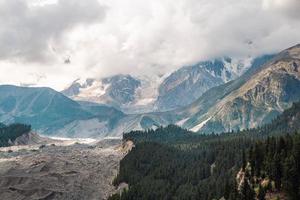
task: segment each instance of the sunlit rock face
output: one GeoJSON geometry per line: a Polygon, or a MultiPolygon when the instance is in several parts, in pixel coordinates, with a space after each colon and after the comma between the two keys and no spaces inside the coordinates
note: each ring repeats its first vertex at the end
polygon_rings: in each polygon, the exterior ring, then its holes
{"type": "Polygon", "coordinates": [[[176,71],[166,78],[159,88],[159,95],[157,101],[157,107],[161,110],[169,110],[185,106],[191,103],[197,99],[205,92],[211,88],[228,82],[235,79],[240,76],[243,72],[249,68],[251,64],[251,59],[240,60],[228,58],[221,59],[217,59],[210,61],[200,62],[194,65],[184,67],[176,71]]]}

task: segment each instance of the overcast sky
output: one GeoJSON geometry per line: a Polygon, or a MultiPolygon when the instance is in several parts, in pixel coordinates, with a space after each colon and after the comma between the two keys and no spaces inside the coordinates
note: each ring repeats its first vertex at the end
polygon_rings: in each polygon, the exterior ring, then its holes
{"type": "Polygon", "coordinates": [[[119,73],[142,74],[156,73],[161,74],[198,61],[223,56],[241,57],[255,56],[279,51],[287,47],[300,43],[300,0],[172,0],[11,0],[0,0],[0,84],[18,84],[28,85],[35,84],[52,87],[58,90],[63,89],[67,84],[80,77],[102,77],[119,73]]]}

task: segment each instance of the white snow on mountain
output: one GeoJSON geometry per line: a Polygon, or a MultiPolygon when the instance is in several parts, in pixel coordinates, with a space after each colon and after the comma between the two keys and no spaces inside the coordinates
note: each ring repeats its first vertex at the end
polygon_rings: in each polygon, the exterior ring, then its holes
{"type": "Polygon", "coordinates": [[[202,128],[212,117],[209,117],[209,118],[203,121],[189,130],[196,132],[202,128]]]}

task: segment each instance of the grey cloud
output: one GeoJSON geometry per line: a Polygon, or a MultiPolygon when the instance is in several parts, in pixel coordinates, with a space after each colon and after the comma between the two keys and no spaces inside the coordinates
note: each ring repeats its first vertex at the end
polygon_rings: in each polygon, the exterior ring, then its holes
{"type": "MultiPolygon", "coordinates": [[[[169,72],[183,65],[191,64],[200,60],[223,56],[242,57],[255,56],[263,54],[276,52],[300,42],[300,20],[296,17],[288,17],[283,13],[279,12],[278,9],[285,9],[295,7],[295,3],[286,5],[278,4],[275,8],[272,2],[276,0],[270,0],[272,4],[266,9],[264,0],[183,0],[174,1],[168,0],[153,0],[149,2],[141,4],[139,0],[123,0],[121,6],[118,0],[109,0],[109,5],[110,9],[108,14],[109,16],[105,25],[105,29],[110,30],[108,35],[101,31],[103,39],[107,37],[106,43],[101,40],[97,40],[97,47],[107,46],[105,53],[96,50],[94,57],[98,59],[95,66],[98,70],[98,76],[104,73],[109,74],[121,72],[134,73],[138,72],[145,73],[155,70],[153,66],[162,72],[169,72]]],[[[299,2],[299,0],[277,0],[281,2],[290,1],[295,1],[299,2]]]]}
{"type": "Polygon", "coordinates": [[[268,10],[273,11],[291,18],[293,20],[299,20],[300,16],[300,1],[298,0],[263,0],[263,5],[266,10],[268,10]]]}
{"type": "Polygon", "coordinates": [[[37,62],[45,61],[49,61],[55,47],[52,47],[52,43],[64,43],[60,40],[62,35],[67,31],[79,25],[101,22],[105,15],[106,8],[100,5],[97,0],[86,0],[82,1],[72,0],[58,0],[57,3],[45,6],[30,6],[29,1],[23,0],[0,0],[0,59],[18,59],[37,62]]]}

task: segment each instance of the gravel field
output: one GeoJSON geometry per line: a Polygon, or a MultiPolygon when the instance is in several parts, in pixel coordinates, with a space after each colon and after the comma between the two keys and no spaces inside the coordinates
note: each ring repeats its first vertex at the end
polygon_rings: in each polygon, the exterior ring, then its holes
{"type": "Polygon", "coordinates": [[[28,200],[37,199],[41,200],[60,199],[66,199],[71,200],[75,199],[82,200],[106,199],[110,195],[116,191],[115,187],[111,184],[113,179],[117,173],[120,161],[128,150],[121,145],[121,140],[105,140],[100,142],[91,144],[81,144],[76,142],[72,144],[68,141],[68,145],[62,145],[61,141],[55,144],[39,145],[16,146],[8,148],[0,148],[0,199],[19,200],[28,200]]]}

